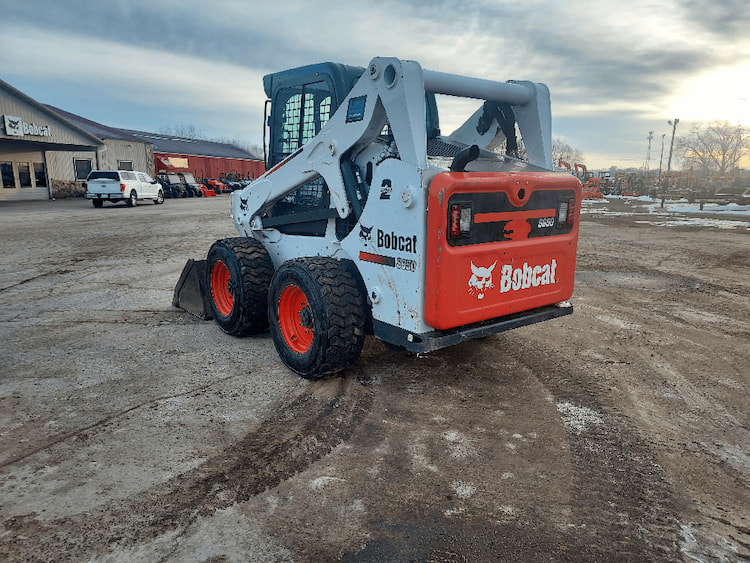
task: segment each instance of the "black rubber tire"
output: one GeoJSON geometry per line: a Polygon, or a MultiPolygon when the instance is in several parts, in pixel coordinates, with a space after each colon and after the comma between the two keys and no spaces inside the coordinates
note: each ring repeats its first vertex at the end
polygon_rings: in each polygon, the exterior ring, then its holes
{"type": "Polygon", "coordinates": [[[99,199],[91,199],[93,207],[98,208],[102,208],[104,203],[103,200],[99,199]]]}
{"type": "Polygon", "coordinates": [[[277,352],[286,366],[306,379],[316,379],[349,367],[359,358],[365,339],[366,309],[365,299],[354,277],[342,261],[324,257],[314,257],[288,261],[279,268],[272,279],[269,295],[269,327],[277,352]],[[307,350],[301,353],[292,349],[283,335],[280,321],[279,302],[284,290],[294,286],[303,292],[309,311],[300,312],[300,326],[309,326],[312,322],[312,341],[307,350]]]}
{"type": "Polygon", "coordinates": [[[216,322],[223,331],[233,336],[244,336],[264,331],[268,326],[267,305],[270,282],[273,275],[273,265],[267,251],[256,239],[239,237],[219,240],[212,245],[208,253],[206,267],[206,285],[211,311],[216,322]],[[212,284],[212,273],[219,262],[223,263],[229,271],[228,288],[215,288],[212,284]],[[231,311],[222,311],[222,307],[216,303],[216,293],[228,291],[232,298],[231,311]]]}
{"type": "Polygon", "coordinates": [[[160,189],[159,188],[157,195],[157,196],[154,200],[154,204],[159,205],[164,203],[164,192],[160,189]]]}
{"type": "Polygon", "coordinates": [[[131,190],[129,197],[127,201],[127,205],[130,207],[135,207],[137,204],[137,194],[135,190],[131,190]]]}

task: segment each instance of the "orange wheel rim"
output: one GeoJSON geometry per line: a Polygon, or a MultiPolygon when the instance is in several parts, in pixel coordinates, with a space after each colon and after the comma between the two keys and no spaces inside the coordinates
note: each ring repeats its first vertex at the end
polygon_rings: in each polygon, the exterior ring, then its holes
{"type": "Polygon", "coordinates": [[[279,324],[282,335],[289,349],[298,354],[303,354],[309,350],[312,345],[314,329],[311,311],[308,301],[303,291],[295,285],[288,285],[281,293],[278,304],[279,324]]]}
{"type": "Polygon", "coordinates": [[[231,276],[228,268],[222,261],[218,261],[212,266],[211,277],[211,291],[214,303],[218,312],[225,317],[229,316],[233,310],[234,300],[230,287],[231,276]]]}

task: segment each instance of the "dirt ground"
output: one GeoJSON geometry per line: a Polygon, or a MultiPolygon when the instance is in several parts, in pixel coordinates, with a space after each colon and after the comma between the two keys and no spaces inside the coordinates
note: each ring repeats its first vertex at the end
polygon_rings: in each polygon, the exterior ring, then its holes
{"type": "Polygon", "coordinates": [[[172,292],[186,258],[203,258],[213,240],[234,235],[226,197],[94,209],[83,199],[0,205],[0,561],[318,562],[649,561],[750,561],[750,230],[747,216],[721,226],[676,226],[633,199],[589,205],[582,222],[573,315],[414,358],[394,353],[370,337],[359,361],[343,375],[309,383],[284,369],[267,334],[239,340],[171,306],[172,292]]]}

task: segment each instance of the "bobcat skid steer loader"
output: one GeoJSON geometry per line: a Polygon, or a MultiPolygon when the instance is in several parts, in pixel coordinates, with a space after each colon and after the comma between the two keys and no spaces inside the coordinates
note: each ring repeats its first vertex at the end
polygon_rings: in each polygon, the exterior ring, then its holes
{"type": "Polygon", "coordinates": [[[368,333],[393,347],[420,354],[468,340],[570,314],[575,268],[581,186],[576,177],[552,170],[550,99],[546,85],[522,81],[498,82],[424,70],[417,62],[375,57],[366,68],[324,63],[264,76],[264,88],[269,99],[267,172],[248,187],[231,195],[231,217],[240,236],[214,242],[205,261],[189,261],[175,290],[175,304],[203,317],[212,317],[224,332],[238,336],[269,330],[278,353],[289,369],[311,379],[345,368],[357,360],[368,333]],[[435,94],[469,98],[476,111],[450,135],[441,136],[435,94]]]}

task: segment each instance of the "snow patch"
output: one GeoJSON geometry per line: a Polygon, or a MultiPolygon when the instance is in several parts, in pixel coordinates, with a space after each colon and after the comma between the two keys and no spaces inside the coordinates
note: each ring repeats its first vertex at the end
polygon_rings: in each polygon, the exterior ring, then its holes
{"type": "Polygon", "coordinates": [[[328,476],[321,476],[310,481],[309,486],[310,490],[320,490],[325,488],[332,483],[337,482],[345,482],[344,479],[328,476]]]}
{"type": "Polygon", "coordinates": [[[450,443],[451,453],[451,457],[456,458],[465,458],[470,456],[474,457],[478,455],[476,448],[473,444],[474,440],[455,430],[443,432],[444,439],[450,443]]]}
{"type": "Polygon", "coordinates": [[[737,548],[725,539],[715,534],[710,534],[700,530],[700,527],[691,523],[686,525],[681,525],[682,538],[680,542],[680,550],[686,557],[689,561],[696,561],[700,563],[731,563],[737,561],[737,548]]]}
{"type": "Polygon", "coordinates": [[[476,491],[476,486],[470,483],[462,481],[454,481],[451,485],[457,497],[463,499],[467,499],[471,497],[476,491]]]}
{"type": "Polygon", "coordinates": [[[585,430],[591,426],[599,426],[605,423],[603,415],[587,407],[577,406],[569,402],[558,402],[556,406],[561,416],[563,423],[569,432],[579,435],[585,430]]]}
{"type": "Polygon", "coordinates": [[[600,321],[623,329],[630,330],[640,330],[640,326],[634,323],[631,323],[610,315],[597,315],[595,318],[600,321]]]}

